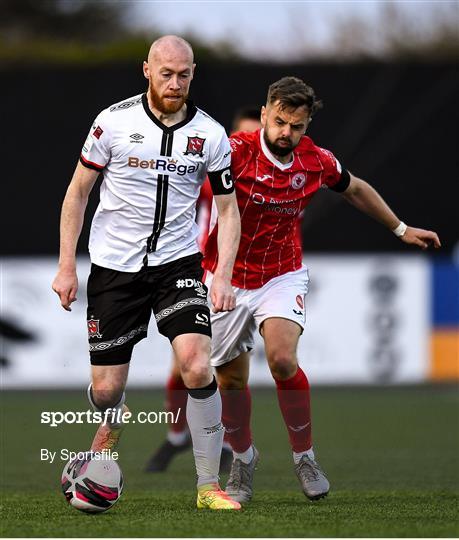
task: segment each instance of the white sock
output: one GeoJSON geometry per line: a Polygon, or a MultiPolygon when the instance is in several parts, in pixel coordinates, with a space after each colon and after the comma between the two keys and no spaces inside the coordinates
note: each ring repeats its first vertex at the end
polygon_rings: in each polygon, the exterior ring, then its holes
{"type": "Polygon", "coordinates": [[[253,446],[251,445],[247,450],[241,453],[236,453],[238,452],[233,451],[233,460],[239,459],[240,460],[245,464],[249,464],[252,460],[254,456],[253,446]]]}
{"type": "Polygon", "coordinates": [[[172,445],[176,446],[180,446],[186,443],[188,439],[189,435],[189,431],[186,429],[180,432],[168,431],[167,435],[167,439],[172,445]]]}
{"type": "MultiPolygon", "coordinates": [[[[193,444],[193,450],[198,481],[197,483],[198,487],[204,484],[217,483],[224,432],[224,428],[221,422],[222,405],[221,397],[217,388],[212,395],[203,399],[188,395],[187,410],[186,409],[187,420],[193,444]]],[[[196,395],[196,391],[190,391],[196,395]]]]}
{"type": "Polygon", "coordinates": [[[298,464],[303,456],[306,455],[312,460],[315,460],[315,457],[314,452],[312,446],[310,449],[302,452],[296,453],[298,452],[293,452],[293,459],[295,464],[298,464]]]}

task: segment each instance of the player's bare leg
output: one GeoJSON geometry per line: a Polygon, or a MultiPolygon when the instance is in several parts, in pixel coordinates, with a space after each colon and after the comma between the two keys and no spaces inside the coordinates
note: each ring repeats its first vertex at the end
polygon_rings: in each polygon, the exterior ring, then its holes
{"type": "Polygon", "coordinates": [[[123,429],[123,424],[121,420],[121,415],[130,411],[124,403],[124,390],[126,385],[129,367],[129,363],[124,364],[104,366],[91,365],[92,378],[92,382],[88,389],[88,397],[93,409],[102,412],[112,409],[111,414],[107,415],[107,423],[102,422],[99,427],[96,433],[91,446],[91,450],[95,451],[110,450],[114,450],[118,443],[123,429]]]}
{"type": "Polygon", "coordinates": [[[218,509],[240,509],[240,505],[231,499],[220,489],[218,473],[224,430],[221,420],[221,400],[215,379],[210,368],[210,355],[211,341],[209,337],[201,334],[180,334],[171,342],[179,364],[183,380],[188,390],[187,419],[193,444],[193,450],[198,480],[197,484],[198,492],[197,504],[198,508],[218,509]]]}
{"type": "Polygon", "coordinates": [[[301,327],[296,323],[287,319],[274,317],[264,320],[261,331],[265,342],[265,350],[271,372],[276,384],[279,404],[289,436],[295,467],[295,471],[302,487],[304,494],[311,500],[319,499],[327,495],[330,487],[327,479],[315,459],[312,441],[309,383],[302,369],[298,365],[296,353],[298,341],[301,334],[301,327]]]}
{"type": "Polygon", "coordinates": [[[253,476],[259,457],[258,452],[252,443],[252,436],[250,427],[251,407],[251,396],[247,385],[249,376],[249,353],[243,353],[233,360],[216,368],[218,381],[222,396],[223,410],[222,419],[226,429],[227,437],[233,449],[233,460],[229,477],[225,490],[233,499],[239,502],[247,502],[251,500],[253,493],[253,476]]]}

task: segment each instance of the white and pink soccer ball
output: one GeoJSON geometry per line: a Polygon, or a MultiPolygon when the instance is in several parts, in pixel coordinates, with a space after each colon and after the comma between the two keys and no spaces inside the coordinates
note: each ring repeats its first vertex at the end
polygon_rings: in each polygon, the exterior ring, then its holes
{"type": "Polygon", "coordinates": [[[62,474],[61,483],[62,490],[69,504],[80,511],[91,513],[98,513],[107,511],[119,500],[123,487],[123,476],[121,470],[116,461],[112,459],[95,459],[92,452],[80,452],[76,458],[69,461],[65,466],[62,474]]]}

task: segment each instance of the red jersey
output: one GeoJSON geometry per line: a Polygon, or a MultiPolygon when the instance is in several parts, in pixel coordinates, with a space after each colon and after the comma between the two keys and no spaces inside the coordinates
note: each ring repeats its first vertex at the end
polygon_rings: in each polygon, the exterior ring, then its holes
{"type": "MultiPolygon", "coordinates": [[[[298,217],[320,187],[329,187],[338,191],[344,191],[349,184],[349,172],[343,171],[338,161],[332,153],[315,145],[309,137],[303,136],[293,153],[293,160],[287,164],[282,164],[270,153],[264,141],[261,130],[252,133],[244,132],[234,133],[230,139],[232,150],[232,172],[241,219],[241,240],[234,267],[232,284],[240,288],[249,289],[259,288],[273,278],[302,267],[302,249],[298,217]]],[[[218,261],[217,236],[218,232],[216,223],[208,237],[203,265],[205,269],[214,272],[218,261]]]]}

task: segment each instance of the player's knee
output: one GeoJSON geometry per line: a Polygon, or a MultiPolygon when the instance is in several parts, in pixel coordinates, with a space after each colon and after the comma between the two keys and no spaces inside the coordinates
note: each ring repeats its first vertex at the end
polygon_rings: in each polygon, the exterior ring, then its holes
{"type": "Polygon", "coordinates": [[[274,379],[279,380],[286,380],[294,376],[297,370],[297,360],[295,355],[288,353],[284,351],[275,351],[268,355],[268,361],[271,373],[274,379]]]}
{"type": "Polygon", "coordinates": [[[110,429],[122,427],[123,419],[120,415],[129,411],[125,404],[125,394],[122,388],[121,391],[121,395],[117,392],[113,391],[109,391],[105,388],[103,388],[97,383],[94,382],[89,385],[87,393],[88,399],[94,411],[105,413],[111,410],[111,414],[107,418],[107,422],[110,429]]]}
{"type": "Polygon", "coordinates": [[[223,391],[238,390],[242,390],[247,386],[247,382],[243,374],[233,371],[218,368],[216,369],[217,375],[217,381],[219,386],[223,391]]]}
{"type": "Polygon", "coordinates": [[[91,404],[96,410],[100,410],[102,411],[110,407],[116,406],[124,398],[124,389],[113,385],[113,387],[102,381],[95,381],[88,387],[88,398],[91,404]]]}
{"type": "Polygon", "coordinates": [[[180,363],[182,377],[185,384],[188,388],[196,388],[208,385],[211,371],[210,370],[209,359],[207,355],[192,353],[181,358],[180,363]]]}
{"type": "Polygon", "coordinates": [[[183,378],[186,388],[198,388],[203,387],[208,385],[211,374],[210,369],[202,367],[202,368],[193,369],[183,374],[183,378]]]}

